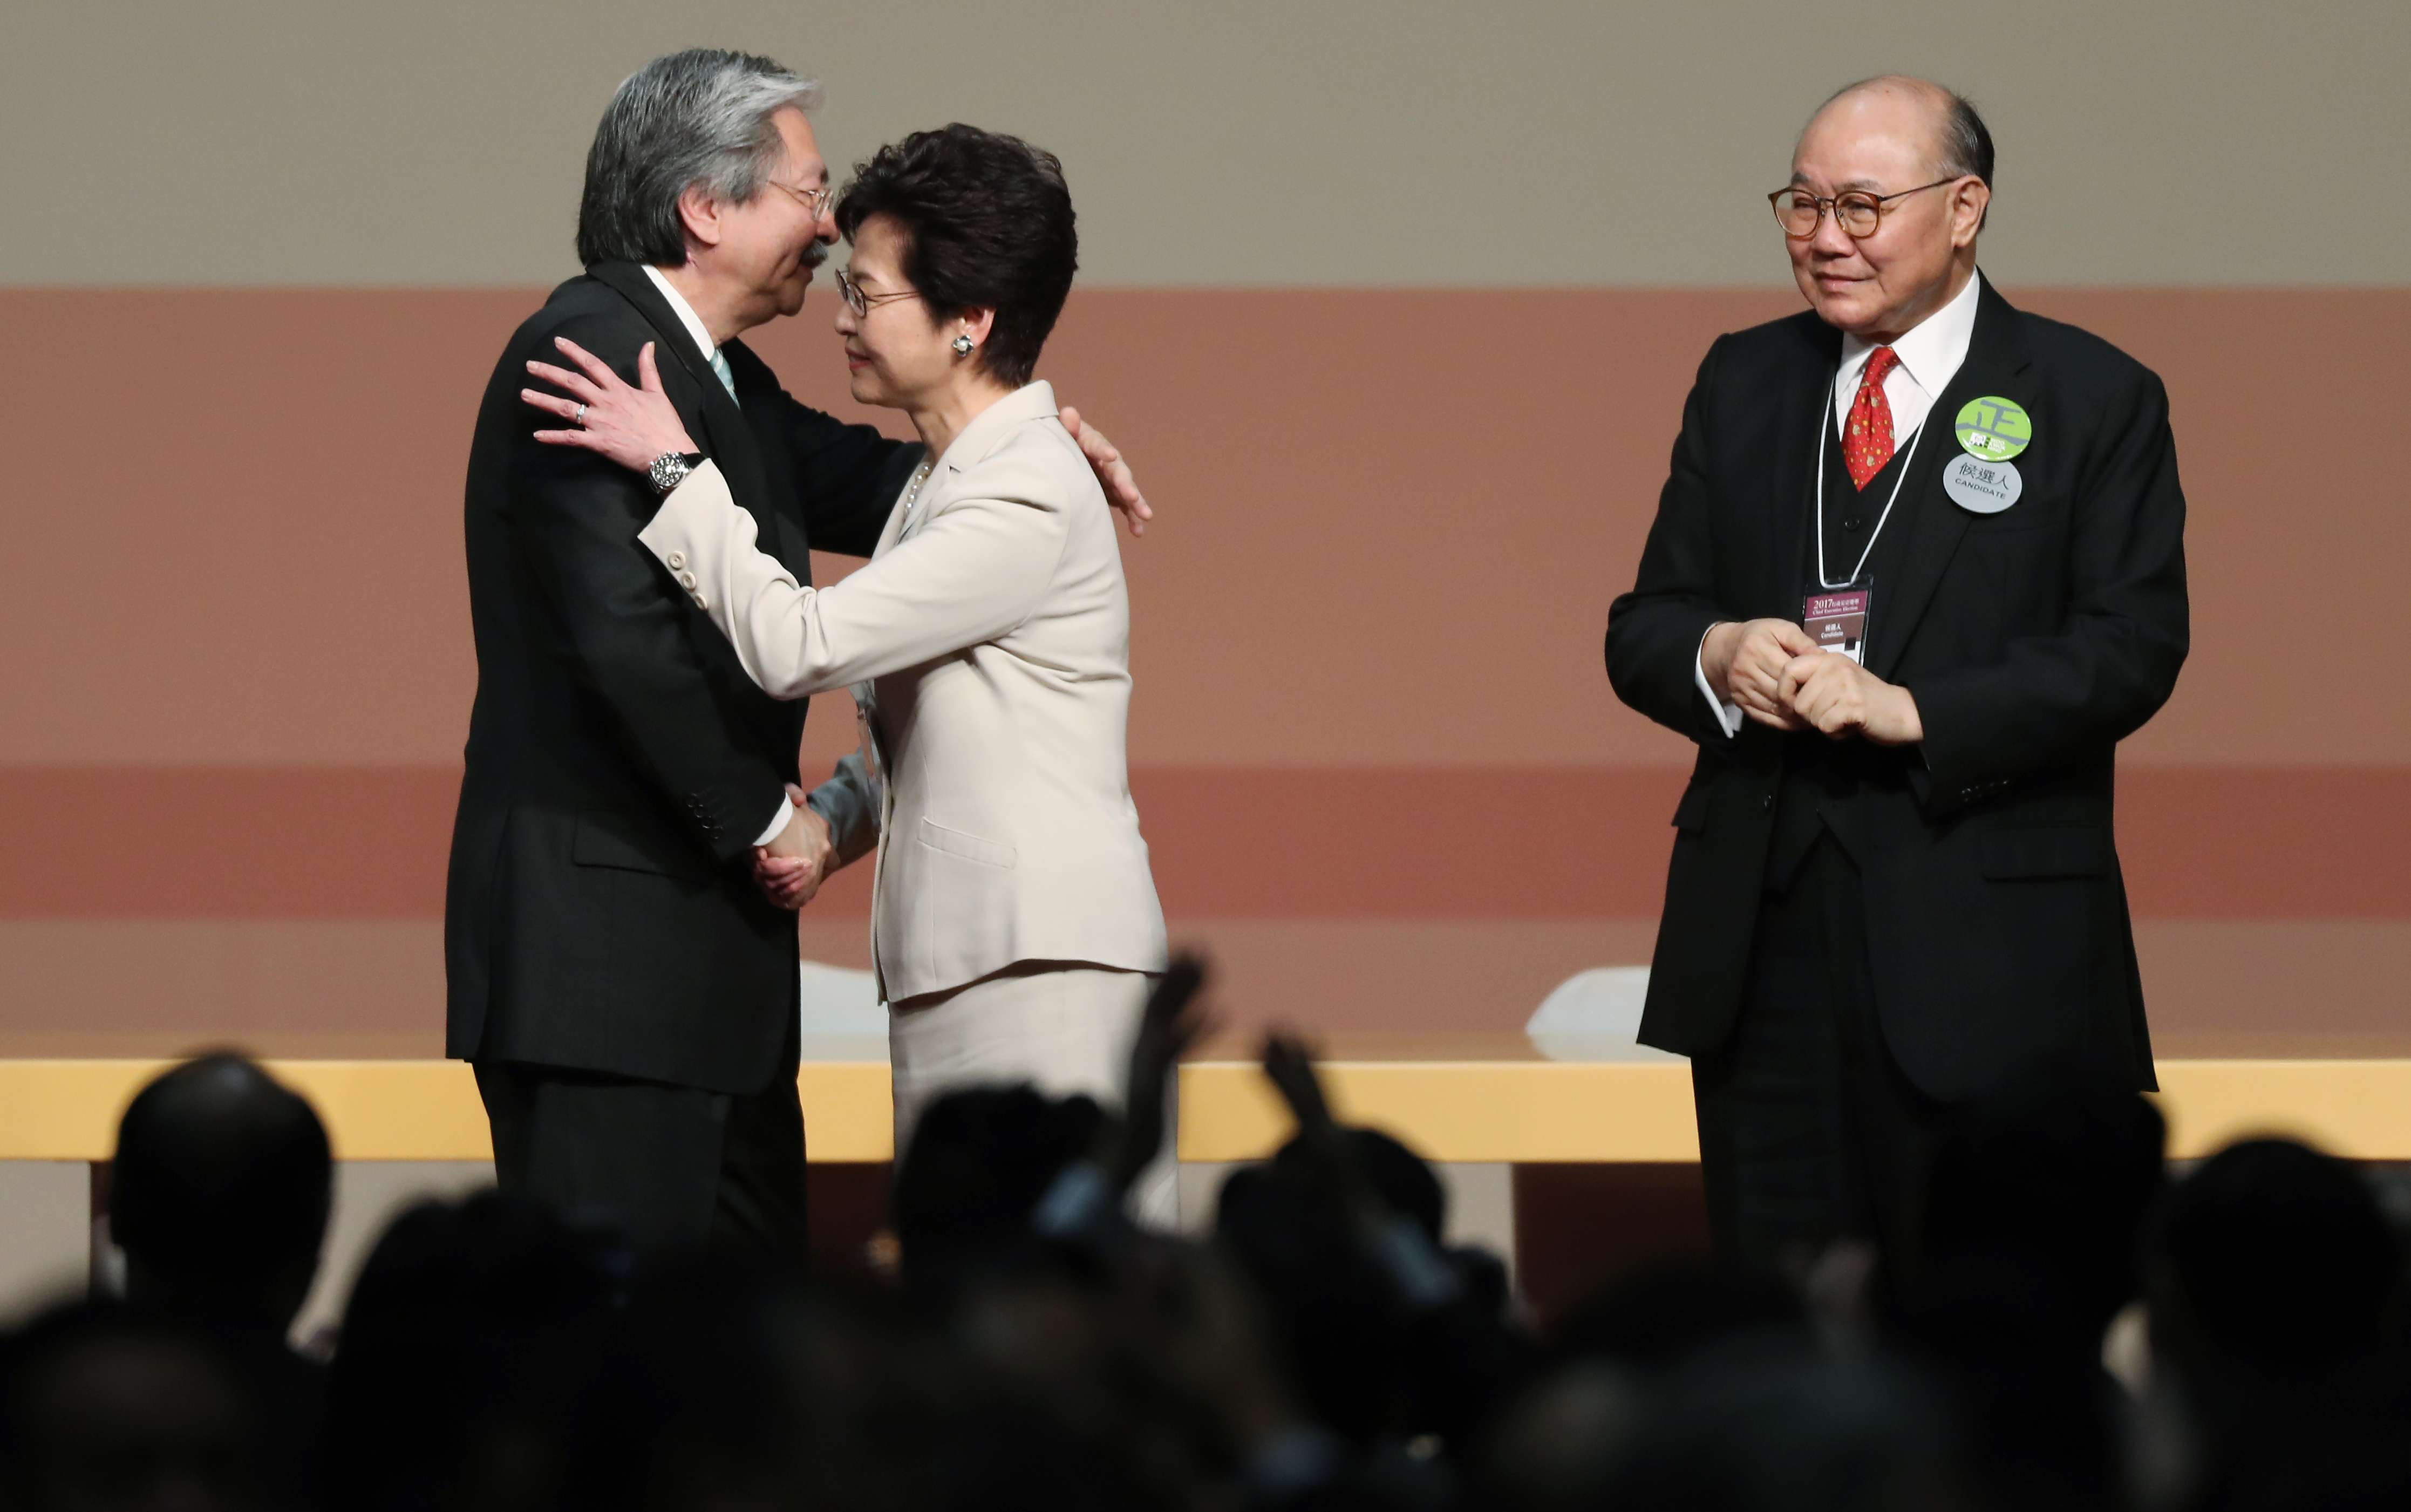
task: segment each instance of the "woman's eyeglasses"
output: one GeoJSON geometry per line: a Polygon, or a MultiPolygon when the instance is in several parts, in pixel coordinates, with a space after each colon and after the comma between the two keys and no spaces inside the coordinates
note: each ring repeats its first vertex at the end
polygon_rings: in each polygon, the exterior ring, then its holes
{"type": "Polygon", "coordinates": [[[917,297],[917,291],[910,290],[873,295],[868,294],[851,278],[849,271],[841,269],[836,272],[835,276],[841,298],[856,317],[866,316],[871,306],[890,301],[917,297]]]}

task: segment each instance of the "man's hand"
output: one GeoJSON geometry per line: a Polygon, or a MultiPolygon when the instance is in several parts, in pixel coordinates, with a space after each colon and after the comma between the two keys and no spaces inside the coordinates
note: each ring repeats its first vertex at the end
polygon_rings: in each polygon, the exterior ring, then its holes
{"type": "Polygon", "coordinates": [[[1818,653],[1817,642],[1798,624],[1770,617],[1747,622],[1717,624],[1707,634],[1701,652],[1702,669],[1708,683],[1723,701],[1738,705],[1747,717],[1778,729],[1792,730],[1806,727],[1786,705],[1779,691],[1784,671],[1796,658],[1818,653]]]}
{"type": "Polygon", "coordinates": [[[1837,740],[1857,734],[1878,745],[1892,746],[1918,743],[1922,738],[1921,722],[1912,696],[1906,688],[1887,683],[1839,653],[1813,652],[1793,659],[1782,671],[1777,684],[1780,703],[1801,725],[1837,740]]]}
{"type": "Polygon", "coordinates": [[[790,784],[787,792],[795,812],[789,823],[768,844],[755,848],[755,880],[772,903],[790,911],[798,911],[810,902],[826,877],[838,867],[837,855],[828,825],[819,813],[807,805],[801,788],[790,784]]]}
{"type": "Polygon", "coordinates": [[[1122,455],[1099,430],[1084,424],[1077,409],[1067,404],[1059,409],[1059,422],[1080,446],[1104,491],[1110,506],[1122,514],[1133,536],[1142,536],[1153,514],[1122,455]]]}

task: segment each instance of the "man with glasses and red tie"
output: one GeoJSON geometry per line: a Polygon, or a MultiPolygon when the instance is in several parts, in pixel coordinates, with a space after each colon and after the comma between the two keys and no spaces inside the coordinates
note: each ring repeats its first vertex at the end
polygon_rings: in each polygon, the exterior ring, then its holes
{"type": "Polygon", "coordinates": [[[1634,586],[1610,609],[1605,660],[1617,696],[1700,747],[1683,794],[1641,1038],[1692,1059],[1703,1175],[1719,1251],[1755,1265],[1800,1264],[1837,1238],[1905,1243],[1930,1154],[1955,1110],[2043,1085],[2154,1085],[2139,976],[2112,829],[2114,749],[2168,700],[2188,645],[2184,515],[2166,393],[2156,375],[2096,336],[2015,310],[1977,272],[1977,244],[1992,195],[1994,145],[1972,106],[1938,84],[1888,76],[1845,88],[1809,121],[1773,207],[1809,312],[1717,339],[1699,370],[1634,586]]]}

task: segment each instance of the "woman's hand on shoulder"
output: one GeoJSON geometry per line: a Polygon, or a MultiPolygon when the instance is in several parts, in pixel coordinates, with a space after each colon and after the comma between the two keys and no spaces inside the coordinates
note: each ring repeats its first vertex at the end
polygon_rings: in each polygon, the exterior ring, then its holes
{"type": "Polygon", "coordinates": [[[533,406],[571,422],[568,429],[539,430],[533,433],[539,442],[592,450],[629,469],[644,474],[662,454],[698,451],[661,385],[653,342],[644,345],[637,359],[641,387],[630,387],[607,365],[565,337],[555,337],[555,345],[578,367],[577,372],[532,360],[527,365],[532,375],[563,391],[569,398],[534,389],[522,389],[522,399],[533,406]]]}

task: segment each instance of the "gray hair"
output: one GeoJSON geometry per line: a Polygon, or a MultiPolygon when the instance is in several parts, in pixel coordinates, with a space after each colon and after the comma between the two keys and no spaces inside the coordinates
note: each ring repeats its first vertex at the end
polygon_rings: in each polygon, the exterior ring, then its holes
{"type": "Polygon", "coordinates": [[[689,187],[698,185],[723,203],[745,203],[758,194],[782,146],[773,117],[785,107],[808,111],[820,104],[820,85],[766,57],[721,50],[694,49],[653,59],[620,84],[597,128],[589,154],[577,230],[577,256],[584,266],[623,260],[679,266],[688,257],[679,199],[689,187]]]}

